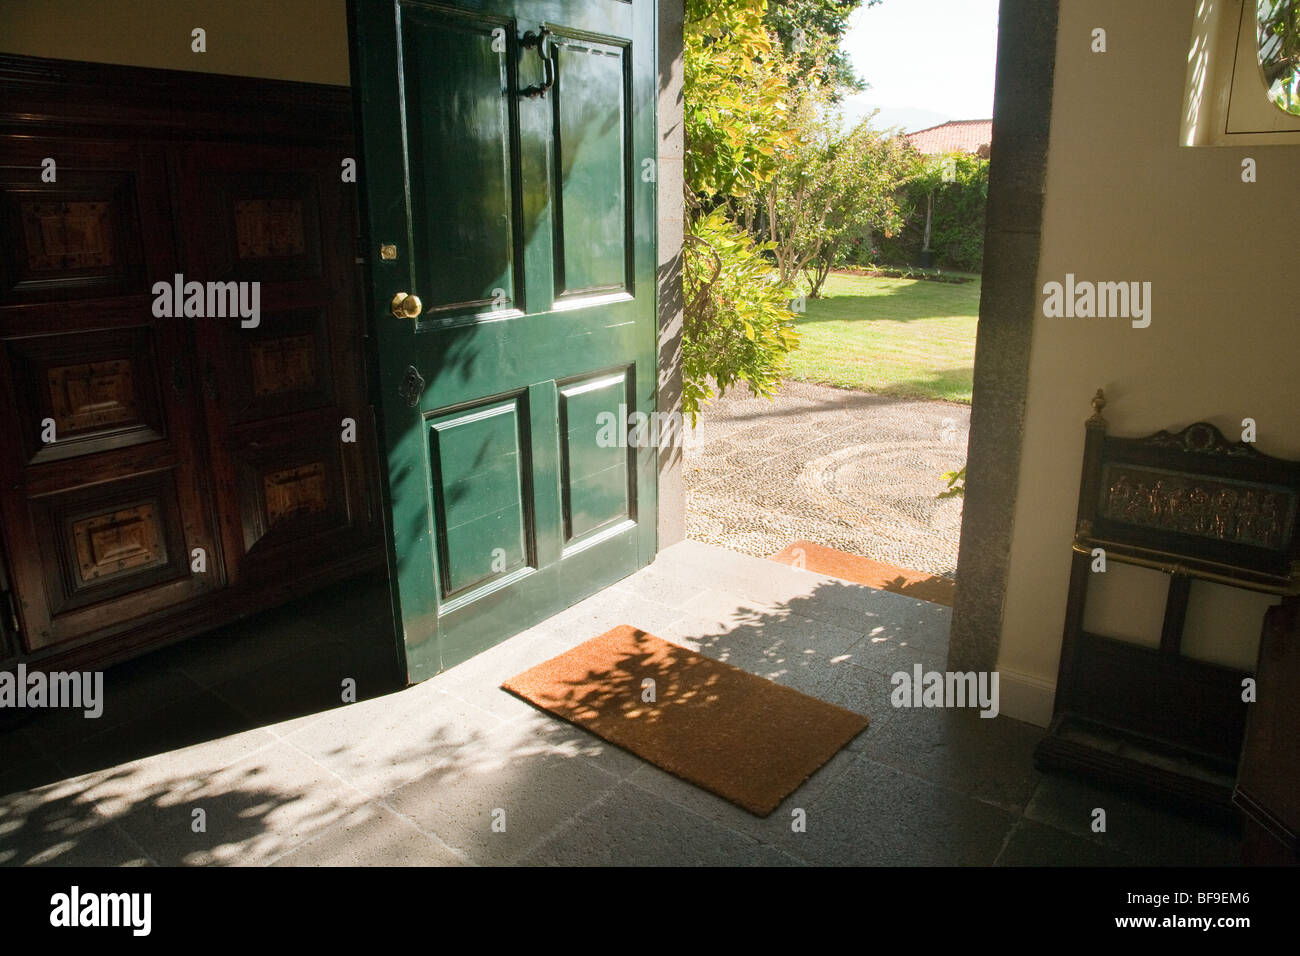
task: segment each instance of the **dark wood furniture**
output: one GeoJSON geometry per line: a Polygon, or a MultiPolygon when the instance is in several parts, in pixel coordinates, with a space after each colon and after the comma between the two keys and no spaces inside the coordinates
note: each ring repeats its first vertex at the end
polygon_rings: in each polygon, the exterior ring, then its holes
{"type": "Polygon", "coordinates": [[[1300,598],[1289,597],[1266,613],[1257,666],[1257,700],[1251,706],[1233,802],[1246,814],[1243,861],[1252,864],[1297,864],[1300,860],[1300,700],[1295,692],[1300,685],[1300,598]]]}
{"type": "Polygon", "coordinates": [[[100,666],[209,628],[382,563],[372,416],[366,393],[354,185],[341,180],[342,161],[353,155],[349,90],[231,77],[0,56],[0,384],[0,454],[3,614],[0,667],[20,660],[49,669],[100,666]],[[260,319],[158,315],[156,285],[178,277],[205,283],[259,283],[260,319]],[[355,422],[355,441],[344,441],[347,418],[355,422]]]}
{"type": "Polygon", "coordinates": [[[1228,820],[1240,820],[1231,800],[1249,706],[1243,699],[1243,682],[1250,673],[1183,656],[1180,645],[1192,582],[1199,579],[1272,594],[1291,595],[1300,590],[1297,506],[1300,501],[1300,463],[1265,456],[1246,443],[1229,443],[1215,427],[1201,421],[1175,434],[1164,431],[1141,439],[1110,437],[1101,413],[1106,401],[1099,389],[1088,421],[1070,583],[1053,721],[1036,754],[1040,767],[1072,769],[1228,820]],[[1158,649],[1087,632],[1083,620],[1095,549],[1104,549],[1106,563],[1126,563],[1157,569],[1171,576],[1158,649]]]}

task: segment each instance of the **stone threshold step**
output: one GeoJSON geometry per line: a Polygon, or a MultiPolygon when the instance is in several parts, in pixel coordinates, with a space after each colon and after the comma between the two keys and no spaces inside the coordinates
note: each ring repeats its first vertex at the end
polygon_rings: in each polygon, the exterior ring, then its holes
{"type": "Polygon", "coordinates": [[[826,547],[811,541],[801,540],[792,543],[769,559],[784,564],[858,584],[949,607],[953,604],[956,582],[952,579],[915,570],[900,568],[857,555],[826,547]]]}

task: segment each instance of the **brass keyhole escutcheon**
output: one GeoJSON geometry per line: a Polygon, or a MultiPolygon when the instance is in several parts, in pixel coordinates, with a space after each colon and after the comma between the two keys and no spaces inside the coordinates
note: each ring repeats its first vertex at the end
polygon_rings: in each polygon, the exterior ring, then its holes
{"type": "Polygon", "coordinates": [[[391,310],[393,315],[400,319],[417,319],[423,312],[422,303],[418,296],[404,292],[398,292],[391,301],[391,310]]]}

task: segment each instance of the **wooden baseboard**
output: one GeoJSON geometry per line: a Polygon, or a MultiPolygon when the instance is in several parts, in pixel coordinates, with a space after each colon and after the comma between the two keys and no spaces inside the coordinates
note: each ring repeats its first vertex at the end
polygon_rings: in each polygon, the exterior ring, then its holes
{"type": "Polygon", "coordinates": [[[20,659],[30,668],[49,671],[99,670],[265,611],[340,582],[363,574],[380,572],[385,566],[383,548],[376,544],[336,562],[317,574],[291,582],[281,587],[261,587],[254,591],[238,588],[221,591],[185,605],[170,608],[148,619],[137,622],[106,640],[99,636],[70,646],[53,646],[43,652],[0,663],[1,668],[12,667],[20,659]]]}

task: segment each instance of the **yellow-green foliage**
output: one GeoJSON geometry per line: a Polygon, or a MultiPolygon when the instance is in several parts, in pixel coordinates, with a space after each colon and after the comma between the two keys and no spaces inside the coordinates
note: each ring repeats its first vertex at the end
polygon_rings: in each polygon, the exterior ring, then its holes
{"type": "Polygon", "coordinates": [[[787,370],[787,353],[798,345],[790,303],[792,288],[776,279],[760,245],[718,209],[693,221],[686,242],[683,273],[686,308],[683,349],[684,410],[694,420],[702,404],[715,395],[709,379],[715,381],[720,394],[743,380],[754,394],[771,398],[787,370]]]}
{"type": "Polygon", "coordinates": [[[793,290],[770,277],[771,265],[760,247],[726,216],[726,203],[751,194],[772,178],[780,157],[792,143],[787,114],[793,70],[764,23],[766,0],[687,0],[684,66],[685,179],[688,220],[683,262],[686,310],[683,347],[684,411],[693,417],[714,393],[710,378],[721,392],[742,381],[756,394],[772,396],[785,370],[787,353],[797,344],[789,303],[793,290]]]}
{"type": "Polygon", "coordinates": [[[788,66],[764,24],[767,0],[687,0],[684,59],[684,123],[687,148],[685,166],[688,191],[703,199],[746,196],[773,175],[778,155],[792,140],[786,113],[789,87],[788,66]]]}

